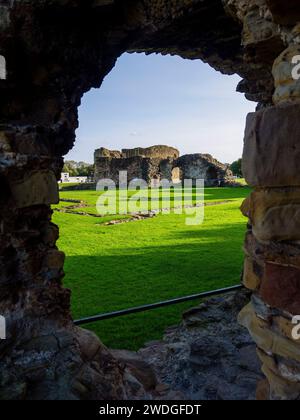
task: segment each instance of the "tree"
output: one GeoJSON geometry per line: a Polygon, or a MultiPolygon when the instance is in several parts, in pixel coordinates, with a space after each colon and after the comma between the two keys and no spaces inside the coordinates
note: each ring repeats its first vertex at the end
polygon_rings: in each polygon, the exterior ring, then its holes
{"type": "Polygon", "coordinates": [[[73,166],[72,162],[70,162],[66,161],[63,168],[63,172],[66,173],[70,173],[68,174],[72,177],[74,177],[78,176],[78,174],[77,169],[73,166]]]}
{"type": "Polygon", "coordinates": [[[242,159],[238,159],[238,160],[232,163],[230,167],[231,170],[235,176],[239,177],[243,177],[242,168],[242,159]]]}
{"type": "Polygon", "coordinates": [[[94,165],[83,162],[67,161],[66,161],[63,168],[63,172],[68,173],[71,177],[75,177],[82,176],[92,177],[94,173],[94,165]]]}

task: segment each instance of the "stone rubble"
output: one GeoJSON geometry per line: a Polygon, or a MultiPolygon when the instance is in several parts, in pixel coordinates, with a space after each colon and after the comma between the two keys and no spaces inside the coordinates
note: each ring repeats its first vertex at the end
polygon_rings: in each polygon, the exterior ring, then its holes
{"type": "Polygon", "coordinates": [[[113,350],[112,354],[121,364],[125,372],[127,396],[132,399],[169,400],[254,400],[257,395],[257,383],[265,385],[261,368],[255,345],[247,331],[236,323],[236,317],[245,304],[249,302],[249,294],[245,289],[239,292],[208,299],[198,306],[189,310],[183,314],[183,320],[180,325],[168,328],[162,341],[151,342],[137,352],[121,350],[113,350]]]}
{"type": "Polygon", "coordinates": [[[249,294],[245,291],[208,299],[198,306],[184,313],[182,325],[168,329],[162,341],[150,343],[137,354],[154,369],[158,382],[168,385],[171,390],[182,393],[182,399],[193,400],[254,400],[256,396],[256,390],[257,382],[263,379],[258,358],[256,354],[256,349],[250,336],[243,328],[236,323],[236,318],[239,312],[249,300],[249,294]]]}

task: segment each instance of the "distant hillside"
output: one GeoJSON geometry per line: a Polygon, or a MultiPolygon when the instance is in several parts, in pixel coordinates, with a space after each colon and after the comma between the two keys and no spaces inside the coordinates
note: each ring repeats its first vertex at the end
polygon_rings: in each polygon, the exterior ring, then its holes
{"type": "Polygon", "coordinates": [[[64,167],[63,168],[63,172],[69,173],[71,177],[78,176],[85,176],[92,177],[94,173],[94,166],[95,165],[84,162],[69,161],[65,161],[64,167]]]}

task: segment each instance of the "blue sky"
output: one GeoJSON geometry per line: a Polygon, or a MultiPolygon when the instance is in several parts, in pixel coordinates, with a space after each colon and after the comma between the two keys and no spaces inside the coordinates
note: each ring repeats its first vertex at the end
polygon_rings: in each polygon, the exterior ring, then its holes
{"type": "Polygon", "coordinates": [[[236,76],[224,76],[199,60],[193,61],[170,56],[135,54],[124,54],[118,61],[112,72],[105,78],[101,89],[94,89],[84,95],[79,112],[80,127],[77,131],[77,141],[72,151],[65,158],[80,161],[93,162],[93,153],[96,148],[103,147],[119,150],[123,148],[144,147],[159,144],[164,144],[177,147],[182,154],[191,153],[209,153],[223,162],[231,162],[240,157],[242,153],[245,118],[248,112],[254,112],[256,104],[245,99],[243,95],[235,92],[236,86],[240,79],[236,76]]]}

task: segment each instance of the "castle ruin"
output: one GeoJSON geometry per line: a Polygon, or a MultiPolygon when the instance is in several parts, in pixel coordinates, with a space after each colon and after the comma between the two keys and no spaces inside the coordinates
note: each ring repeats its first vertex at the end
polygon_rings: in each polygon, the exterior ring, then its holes
{"type": "Polygon", "coordinates": [[[103,148],[96,150],[94,155],[95,163],[95,178],[96,182],[102,179],[112,179],[118,186],[119,182],[119,175],[121,171],[127,171],[128,181],[129,182],[139,179],[145,180],[149,186],[157,185],[157,181],[167,180],[175,184],[180,182],[185,179],[190,179],[194,182],[198,179],[204,179],[206,186],[224,186],[232,182],[233,177],[232,173],[227,166],[219,162],[211,156],[207,154],[194,154],[181,156],[177,149],[167,146],[158,145],[146,148],[123,149],[122,151],[113,151],[103,148]]]}

